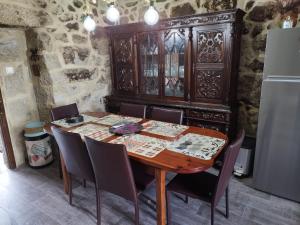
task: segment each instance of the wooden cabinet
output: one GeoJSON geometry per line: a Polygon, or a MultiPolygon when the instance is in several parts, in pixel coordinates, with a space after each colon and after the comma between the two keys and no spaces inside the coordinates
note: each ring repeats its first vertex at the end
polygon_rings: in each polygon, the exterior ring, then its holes
{"type": "Polygon", "coordinates": [[[137,85],[136,81],[136,77],[135,58],[136,58],[134,48],[134,35],[130,34],[123,34],[121,35],[117,35],[113,36],[111,41],[113,46],[112,56],[114,67],[113,69],[114,73],[112,77],[113,79],[114,89],[116,94],[125,95],[133,95],[137,93],[136,90],[137,85]]]}
{"type": "Polygon", "coordinates": [[[230,136],[234,136],[236,131],[237,113],[237,101],[236,97],[240,48],[240,41],[244,12],[238,9],[227,11],[203,14],[163,20],[154,26],[148,26],[142,23],[113,26],[106,28],[111,44],[111,63],[113,88],[112,95],[106,97],[107,111],[118,112],[120,103],[127,102],[149,105],[149,114],[152,106],[159,106],[182,109],[185,111],[184,120],[187,124],[216,129],[230,134],[230,136]]]}

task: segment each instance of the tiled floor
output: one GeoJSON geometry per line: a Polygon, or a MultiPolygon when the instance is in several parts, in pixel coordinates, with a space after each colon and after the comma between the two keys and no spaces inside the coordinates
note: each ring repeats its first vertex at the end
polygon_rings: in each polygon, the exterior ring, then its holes
{"type": "MultiPolygon", "coordinates": [[[[86,189],[77,183],[74,189],[74,206],[69,206],[67,197],[63,192],[63,187],[56,168],[54,164],[49,167],[37,170],[32,169],[27,167],[23,167],[15,171],[10,171],[4,169],[0,170],[0,225],[91,225],[96,225],[96,213],[94,188],[90,183],[86,189]]],[[[231,183],[230,204],[230,218],[227,219],[220,213],[224,212],[224,200],[221,200],[215,221],[215,225],[256,225],[260,224],[269,225],[300,225],[300,204],[282,199],[254,190],[238,180],[233,179],[231,183]]],[[[173,225],[209,225],[210,210],[208,205],[196,200],[190,200],[188,204],[173,196],[172,201],[173,225]]],[[[103,197],[104,204],[102,210],[102,224],[109,224],[122,225],[133,224],[133,208],[131,203],[110,194],[104,194],[103,197]]],[[[155,219],[156,213],[143,201],[141,201],[141,224],[155,224],[155,219]]],[[[156,190],[152,187],[147,191],[147,195],[154,198],[156,190]]]]}

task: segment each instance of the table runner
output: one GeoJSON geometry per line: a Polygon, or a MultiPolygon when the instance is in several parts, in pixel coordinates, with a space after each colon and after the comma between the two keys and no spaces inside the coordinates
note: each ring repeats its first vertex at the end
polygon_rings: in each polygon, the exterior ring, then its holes
{"type": "Polygon", "coordinates": [[[205,160],[210,160],[226,142],[224,139],[221,139],[202,135],[191,133],[187,133],[189,134],[184,135],[177,140],[171,143],[167,146],[167,149],[176,152],[180,153],[205,160]]]}
{"type": "Polygon", "coordinates": [[[169,143],[168,141],[159,139],[157,138],[147,136],[138,134],[134,134],[136,135],[124,136],[118,137],[118,138],[111,141],[110,142],[110,143],[119,144],[124,144],[126,147],[128,152],[130,152],[147,157],[153,158],[154,157],[164,150],[169,143]]]}
{"type": "Polygon", "coordinates": [[[151,133],[168,137],[173,137],[173,138],[179,135],[190,127],[182,125],[177,124],[169,123],[158,121],[151,120],[142,124],[144,128],[143,131],[150,133],[151,133]]]}
{"type": "Polygon", "coordinates": [[[95,122],[100,124],[107,125],[111,126],[118,123],[126,122],[130,122],[137,123],[143,120],[140,118],[125,116],[118,115],[112,114],[109,115],[105,116],[101,118],[98,118],[95,122]]]}

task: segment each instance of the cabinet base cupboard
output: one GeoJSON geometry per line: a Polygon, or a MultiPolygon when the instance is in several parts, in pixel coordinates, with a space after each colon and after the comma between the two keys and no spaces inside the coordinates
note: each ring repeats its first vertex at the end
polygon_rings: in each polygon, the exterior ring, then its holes
{"type": "Polygon", "coordinates": [[[239,9],[225,11],[188,16],[163,20],[154,26],[149,26],[143,23],[137,23],[107,27],[106,31],[110,40],[112,83],[112,94],[105,98],[107,111],[114,113],[119,113],[120,103],[124,102],[148,105],[148,114],[153,106],[159,106],[184,110],[184,124],[215,129],[227,133],[231,138],[236,134],[237,112],[237,85],[240,54],[240,44],[244,12],[239,9]]]}

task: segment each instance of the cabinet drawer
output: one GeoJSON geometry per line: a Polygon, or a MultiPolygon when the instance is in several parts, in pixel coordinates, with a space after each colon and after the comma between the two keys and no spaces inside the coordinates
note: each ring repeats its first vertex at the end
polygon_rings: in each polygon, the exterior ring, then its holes
{"type": "Polygon", "coordinates": [[[224,123],[229,122],[229,114],[227,113],[212,112],[210,111],[187,110],[186,115],[189,118],[193,119],[197,119],[207,121],[218,122],[222,122],[224,123]]]}
{"type": "Polygon", "coordinates": [[[215,123],[211,122],[196,120],[188,119],[187,121],[187,125],[192,126],[194,126],[204,128],[216,130],[224,133],[228,133],[228,125],[219,123],[215,123]]]}

